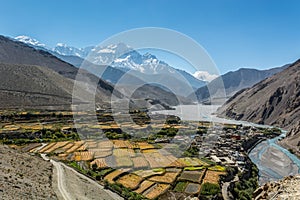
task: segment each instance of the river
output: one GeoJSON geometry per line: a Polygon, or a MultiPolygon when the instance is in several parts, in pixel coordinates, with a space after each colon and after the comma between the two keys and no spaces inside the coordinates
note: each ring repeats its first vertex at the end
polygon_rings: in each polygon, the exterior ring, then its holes
{"type": "MultiPolygon", "coordinates": [[[[261,185],[269,181],[277,180],[281,179],[286,176],[293,175],[300,173],[300,160],[296,156],[292,154],[286,149],[278,145],[277,142],[279,139],[285,137],[285,133],[283,130],[283,134],[275,138],[264,141],[255,146],[249,154],[250,159],[256,164],[259,170],[259,184],[261,185]]],[[[157,113],[171,115],[175,115],[179,116],[183,120],[190,120],[197,121],[202,120],[215,122],[228,123],[248,125],[262,127],[270,127],[268,126],[260,125],[248,122],[232,120],[228,119],[220,118],[215,115],[214,114],[219,106],[215,105],[179,105],[181,106],[176,106],[174,110],[153,111],[152,113],[157,113]]]]}

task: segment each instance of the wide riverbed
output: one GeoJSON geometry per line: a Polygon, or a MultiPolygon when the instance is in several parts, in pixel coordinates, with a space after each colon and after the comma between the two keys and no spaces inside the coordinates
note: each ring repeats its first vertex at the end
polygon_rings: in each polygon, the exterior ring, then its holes
{"type": "MultiPolygon", "coordinates": [[[[259,169],[259,185],[263,184],[269,181],[282,179],[283,177],[300,173],[300,161],[297,157],[292,154],[287,150],[280,146],[276,143],[280,138],[284,137],[285,133],[280,136],[260,143],[250,152],[249,156],[253,163],[255,163],[259,169]]],[[[170,115],[175,115],[179,116],[183,120],[190,120],[197,121],[202,120],[215,122],[239,124],[256,126],[263,127],[269,127],[243,121],[239,121],[219,118],[214,114],[219,106],[215,105],[183,105],[179,106],[175,106],[175,110],[171,110],[155,111],[151,113],[158,113],[170,115]]]]}

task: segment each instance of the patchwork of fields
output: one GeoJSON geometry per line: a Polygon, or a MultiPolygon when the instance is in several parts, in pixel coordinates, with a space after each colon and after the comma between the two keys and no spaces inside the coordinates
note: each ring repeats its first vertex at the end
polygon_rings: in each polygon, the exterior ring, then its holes
{"type": "MultiPolygon", "coordinates": [[[[44,153],[59,159],[69,162],[85,163],[89,168],[99,172],[103,172],[102,181],[106,181],[110,184],[119,184],[149,199],[155,199],[167,191],[171,191],[198,196],[201,192],[202,184],[209,183],[219,185],[219,180],[221,175],[225,175],[225,167],[210,164],[198,158],[186,157],[182,157],[178,158],[173,155],[159,146],[154,144],[150,144],[146,142],[132,142],[128,140],[102,140],[98,141],[92,140],[87,140],[83,141],[68,141],[52,143],[48,144],[37,152],[44,153]]],[[[35,148],[29,151],[34,152],[35,148]]]]}

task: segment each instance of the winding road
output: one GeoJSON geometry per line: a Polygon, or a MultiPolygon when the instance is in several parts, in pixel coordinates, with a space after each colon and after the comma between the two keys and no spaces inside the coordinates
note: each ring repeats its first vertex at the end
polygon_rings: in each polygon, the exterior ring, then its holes
{"type": "Polygon", "coordinates": [[[72,168],[62,163],[49,159],[45,154],[41,154],[42,158],[47,161],[50,161],[53,165],[55,169],[54,172],[56,171],[56,174],[55,174],[57,182],[57,188],[60,194],[58,196],[65,200],[82,199],[87,199],[85,200],[93,199],[114,200],[123,200],[123,198],[109,190],[103,189],[105,188],[93,180],[81,174],[72,168]],[[71,173],[73,177],[69,177],[71,173]]]}

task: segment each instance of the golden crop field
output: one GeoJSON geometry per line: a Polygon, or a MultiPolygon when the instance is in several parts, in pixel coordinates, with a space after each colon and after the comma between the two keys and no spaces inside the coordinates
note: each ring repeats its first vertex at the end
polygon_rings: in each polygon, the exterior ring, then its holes
{"type": "Polygon", "coordinates": [[[141,157],[137,157],[131,158],[131,159],[133,163],[133,167],[136,168],[147,168],[149,165],[147,161],[144,157],[140,156],[141,157]]]}
{"type": "Polygon", "coordinates": [[[97,148],[101,149],[105,149],[109,150],[113,149],[113,145],[114,146],[112,141],[108,140],[104,141],[99,141],[98,143],[98,147],[97,148]]]}
{"type": "Polygon", "coordinates": [[[185,187],[181,191],[190,194],[198,194],[200,191],[200,184],[208,182],[218,184],[219,180],[221,174],[225,174],[223,166],[211,166],[205,162],[197,158],[186,157],[182,158],[177,158],[164,148],[160,149],[146,142],[131,142],[128,140],[87,140],[85,141],[63,142],[49,143],[39,151],[42,153],[57,153],[59,159],[73,161],[85,161],[92,168],[96,164],[98,170],[113,170],[108,172],[104,178],[110,183],[118,183],[150,199],[154,199],[161,195],[179,182],[185,183],[185,187]]]}
{"type": "Polygon", "coordinates": [[[67,141],[63,142],[58,142],[56,143],[51,147],[45,151],[43,152],[47,154],[48,153],[50,153],[56,150],[57,149],[58,149],[68,144],[70,142],[67,141]]]}
{"type": "Polygon", "coordinates": [[[73,144],[75,143],[68,143],[68,144],[62,147],[62,149],[66,151],[75,145],[73,144]]]}
{"type": "Polygon", "coordinates": [[[83,146],[83,142],[81,141],[77,141],[79,142],[74,142],[74,145],[65,152],[69,154],[70,153],[72,153],[77,150],[82,146],[83,146]]]}
{"type": "Polygon", "coordinates": [[[133,192],[135,192],[141,194],[146,190],[155,184],[155,182],[150,181],[146,180],[142,182],[139,186],[140,187],[133,192]]]}
{"type": "Polygon", "coordinates": [[[117,180],[117,183],[119,183],[126,187],[126,188],[133,189],[131,190],[138,188],[139,185],[143,179],[143,178],[135,174],[128,174],[124,176],[123,176],[117,180]]]}
{"type": "Polygon", "coordinates": [[[156,169],[144,170],[140,170],[133,172],[136,174],[144,178],[145,178],[156,175],[160,175],[165,173],[165,169],[161,168],[160,169],[156,169]]]}
{"type": "Polygon", "coordinates": [[[84,152],[74,152],[74,160],[77,161],[88,161],[93,160],[94,156],[94,153],[92,152],[86,151],[84,152]]]}
{"type": "Polygon", "coordinates": [[[127,148],[127,143],[125,141],[121,140],[113,140],[114,148],[127,148]]]}
{"type": "Polygon", "coordinates": [[[108,163],[107,165],[105,158],[99,158],[97,159],[96,159],[90,163],[91,167],[93,164],[96,164],[99,170],[100,169],[107,168],[108,167],[108,163]]]}
{"type": "Polygon", "coordinates": [[[125,172],[124,170],[116,170],[112,172],[105,176],[104,179],[108,181],[110,183],[115,183],[115,182],[114,180],[119,176],[125,172]]]}
{"type": "Polygon", "coordinates": [[[176,158],[174,156],[170,155],[164,156],[158,152],[156,153],[145,153],[144,156],[150,165],[151,168],[155,168],[166,167],[170,165],[170,164],[176,160],[176,158]]]}
{"type": "Polygon", "coordinates": [[[78,151],[83,151],[87,150],[87,145],[85,144],[81,145],[77,150],[78,151]]]}
{"type": "Polygon", "coordinates": [[[48,144],[39,151],[39,153],[43,153],[47,150],[55,145],[57,143],[50,143],[48,144]]]}
{"type": "Polygon", "coordinates": [[[104,158],[109,156],[112,155],[112,151],[111,150],[105,151],[100,151],[102,150],[98,151],[95,151],[94,154],[94,158],[104,158]]]}
{"type": "Polygon", "coordinates": [[[220,172],[208,170],[206,173],[206,174],[203,180],[203,183],[209,182],[210,183],[218,184],[219,183],[220,175],[224,175],[227,173],[225,172],[220,172]]]}
{"type": "Polygon", "coordinates": [[[132,167],[133,164],[130,158],[128,157],[116,157],[115,159],[116,163],[116,167],[119,168],[125,167],[124,168],[132,167]]]}
{"type": "Polygon", "coordinates": [[[156,198],[160,195],[167,191],[170,187],[170,185],[168,184],[157,184],[153,186],[149,189],[150,191],[147,190],[145,193],[143,193],[144,196],[150,199],[154,199],[156,198]]]}
{"type": "Polygon", "coordinates": [[[144,142],[138,142],[138,145],[141,150],[149,149],[153,149],[156,148],[152,145],[148,143],[144,142]]]}
{"type": "Polygon", "coordinates": [[[154,176],[149,179],[151,181],[162,183],[173,183],[176,179],[176,178],[179,174],[180,173],[172,172],[166,172],[165,174],[161,175],[154,176]]]}

